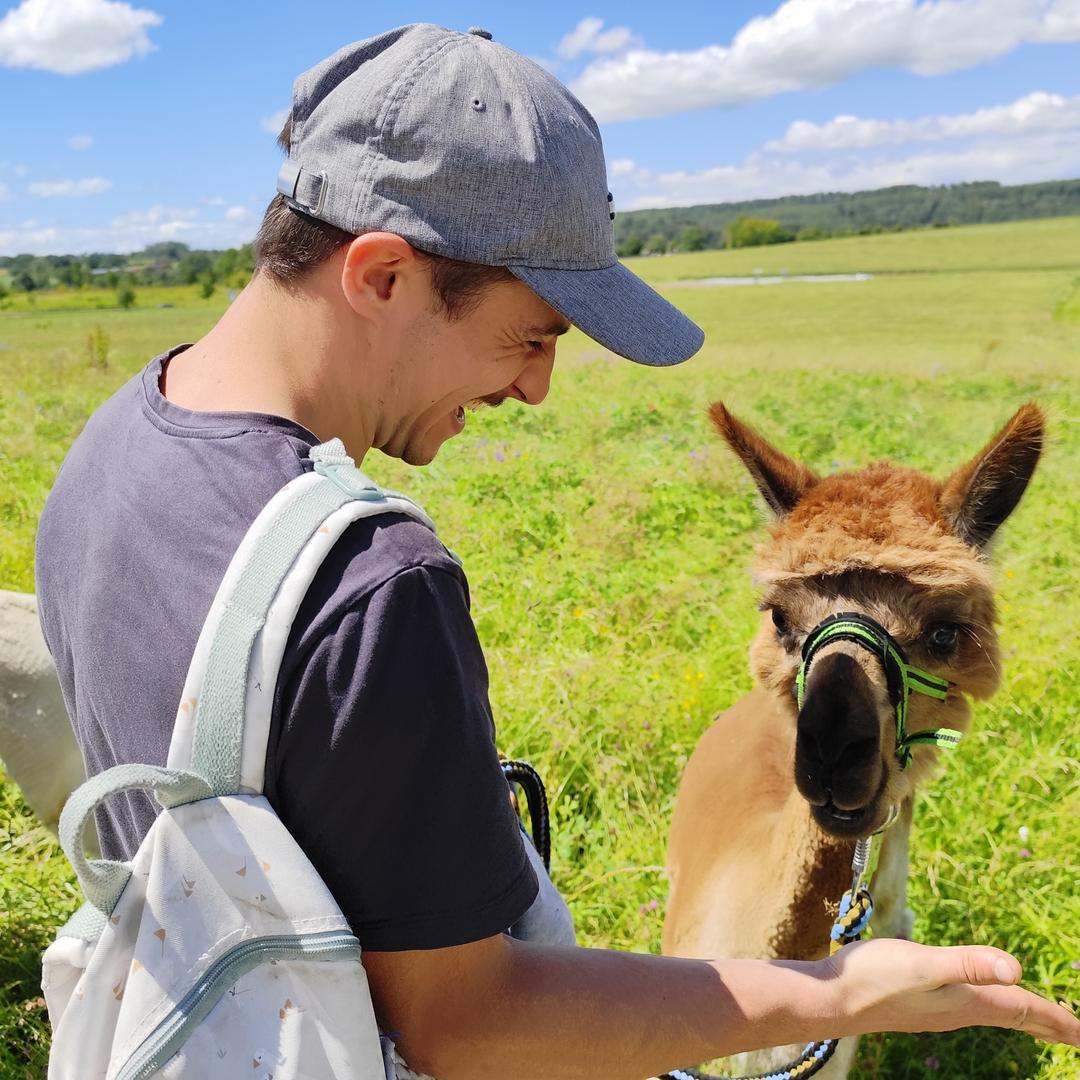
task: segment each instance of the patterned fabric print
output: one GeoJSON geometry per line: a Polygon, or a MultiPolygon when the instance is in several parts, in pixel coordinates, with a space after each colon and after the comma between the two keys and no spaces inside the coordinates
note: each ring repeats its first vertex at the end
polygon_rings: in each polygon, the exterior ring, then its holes
{"type": "MultiPolygon", "coordinates": [[[[59,1000],[49,1078],[113,1077],[209,969],[239,945],[265,938],[294,939],[298,936],[350,930],[324,885],[261,795],[202,800],[162,812],[133,864],[133,874],[64,1010],[59,1000]]],[[[302,959],[264,963],[240,979],[196,1029],[183,1053],[189,1077],[237,1077],[235,1062],[249,1052],[253,1077],[263,1062],[277,1079],[343,1075],[381,1080],[385,1072],[365,974],[353,951],[349,960],[327,962],[302,959]],[[328,1061],[337,1061],[344,1072],[327,1071],[328,1061]]],[[[45,954],[46,983],[61,987],[71,982],[72,949],[54,946],[45,954]]]]}
{"type": "MultiPolygon", "coordinates": [[[[294,961],[269,961],[238,980],[194,1031],[181,1052],[168,1061],[158,1075],[167,1080],[234,1080],[240,1076],[252,1080],[321,1080],[371,1074],[356,1071],[349,1054],[346,1034],[355,1026],[357,1003],[349,988],[353,972],[345,971],[346,964],[294,961]]],[[[378,1076],[381,1080],[383,1066],[380,1052],[378,1076]]]]}

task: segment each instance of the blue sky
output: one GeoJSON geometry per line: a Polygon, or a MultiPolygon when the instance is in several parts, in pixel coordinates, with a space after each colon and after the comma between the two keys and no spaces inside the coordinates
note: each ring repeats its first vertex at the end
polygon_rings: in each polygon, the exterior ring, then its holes
{"type": "Polygon", "coordinates": [[[612,189],[620,209],[920,183],[991,179],[1009,183],[1080,176],[1080,0],[789,0],[785,2],[639,3],[415,3],[394,9],[325,0],[211,3],[200,0],[0,0],[0,94],[4,103],[4,138],[0,150],[0,254],[133,250],[160,239],[180,239],[194,246],[225,247],[250,240],[274,186],[280,156],[270,129],[289,103],[293,77],[342,45],[403,22],[430,21],[457,28],[484,25],[502,42],[542,62],[576,91],[601,122],[612,189]]]}

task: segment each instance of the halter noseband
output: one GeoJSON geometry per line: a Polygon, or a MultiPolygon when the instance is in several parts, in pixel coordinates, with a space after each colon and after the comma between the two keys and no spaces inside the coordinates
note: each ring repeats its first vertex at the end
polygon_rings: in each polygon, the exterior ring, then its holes
{"type": "Polygon", "coordinates": [[[895,709],[896,731],[896,754],[902,770],[907,767],[912,758],[911,747],[922,743],[945,748],[955,748],[961,738],[961,732],[948,728],[929,729],[908,734],[906,729],[908,697],[914,691],[942,701],[946,699],[950,683],[945,679],[909,665],[899,644],[885,628],[867,615],[849,612],[830,615],[809,633],[802,647],[802,660],[796,678],[795,689],[797,704],[800,710],[804,703],[806,680],[814,657],[824,645],[841,640],[853,642],[874,654],[882,662],[890,700],[895,709]]]}

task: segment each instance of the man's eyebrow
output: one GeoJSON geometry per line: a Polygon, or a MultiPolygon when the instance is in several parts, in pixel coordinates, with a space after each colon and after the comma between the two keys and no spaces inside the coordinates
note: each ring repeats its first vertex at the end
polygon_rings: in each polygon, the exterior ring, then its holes
{"type": "Polygon", "coordinates": [[[570,322],[563,320],[558,320],[544,325],[529,326],[522,328],[520,332],[523,337],[537,337],[560,336],[565,334],[573,327],[570,322]]]}

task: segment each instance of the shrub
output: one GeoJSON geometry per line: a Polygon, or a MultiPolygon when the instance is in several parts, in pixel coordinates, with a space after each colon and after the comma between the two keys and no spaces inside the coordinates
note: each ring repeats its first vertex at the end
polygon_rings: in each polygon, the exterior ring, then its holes
{"type": "Polygon", "coordinates": [[[746,217],[738,217],[726,225],[726,247],[737,248],[766,245],[787,242],[793,240],[793,234],[787,230],[777,221],[770,219],[758,219],[746,217]]]}
{"type": "Polygon", "coordinates": [[[105,371],[108,367],[108,355],[110,348],[110,336],[103,326],[97,323],[87,336],[87,348],[90,367],[105,371]]]}
{"type": "Polygon", "coordinates": [[[120,307],[126,309],[130,309],[136,303],[136,294],[133,288],[129,285],[123,285],[117,289],[117,302],[120,307]]]}

